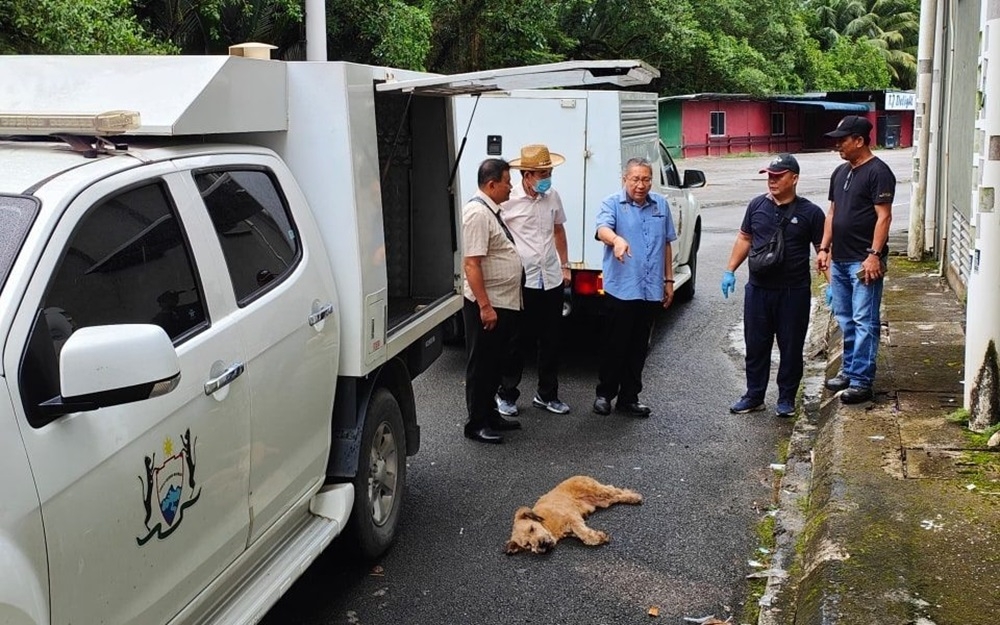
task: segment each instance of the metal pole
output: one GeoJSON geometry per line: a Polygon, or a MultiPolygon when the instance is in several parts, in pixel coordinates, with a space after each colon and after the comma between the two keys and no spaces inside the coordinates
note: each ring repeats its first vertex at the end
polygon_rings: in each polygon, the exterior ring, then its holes
{"type": "Polygon", "coordinates": [[[997,211],[996,191],[1000,188],[1000,0],[984,0],[981,6],[978,98],[975,123],[978,151],[974,156],[974,184],[973,208],[976,237],[972,271],[968,286],[965,370],[965,404],[970,412],[970,428],[982,430],[998,418],[991,408],[998,399],[998,382],[996,372],[996,359],[986,358],[990,347],[1000,344],[1000,216],[997,211]]]}
{"type": "Polygon", "coordinates": [[[305,6],[306,40],[306,61],[327,61],[327,50],[326,7],[325,0],[306,0],[305,6]]]}
{"type": "Polygon", "coordinates": [[[908,240],[908,257],[912,260],[921,260],[925,249],[925,209],[927,193],[928,159],[930,139],[931,103],[934,98],[932,87],[934,42],[935,43],[936,0],[921,0],[920,15],[920,31],[918,45],[915,123],[918,132],[917,141],[917,157],[914,161],[913,190],[911,197],[910,218],[908,240]]]}

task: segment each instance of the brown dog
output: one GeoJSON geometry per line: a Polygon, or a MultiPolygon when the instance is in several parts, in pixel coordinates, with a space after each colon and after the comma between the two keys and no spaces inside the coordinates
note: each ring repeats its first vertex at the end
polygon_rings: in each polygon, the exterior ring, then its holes
{"type": "Polygon", "coordinates": [[[515,512],[512,535],[506,546],[506,554],[514,554],[524,550],[534,553],[544,553],[552,549],[560,538],[574,535],[586,545],[600,545],[609,542],[609,534],[587,527],[584,519],[597,508],[605,508],[616,503],[641,504],[642,496],[635,491],[602,484],[587,476],[575,476],[565,480],[540,498],[533,508],[521,507],[515,512]]]}

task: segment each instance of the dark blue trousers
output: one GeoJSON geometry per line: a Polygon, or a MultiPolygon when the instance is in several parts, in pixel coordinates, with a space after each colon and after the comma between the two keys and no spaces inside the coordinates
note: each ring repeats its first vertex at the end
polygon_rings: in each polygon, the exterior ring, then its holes
{"type": "Polygon", "coordinates": [[[772,289],[759,287],[748,283],[745,288],[744,309],[744,336],[746,347],[746,366],[747,396],[763,401],[770,377],[771,354],[775,338],[778,344],[780,356],[777,378],[780,400],[794,401],[803,373],[803,349],[808,326],[811,296],[810,287],[772,289]]]}

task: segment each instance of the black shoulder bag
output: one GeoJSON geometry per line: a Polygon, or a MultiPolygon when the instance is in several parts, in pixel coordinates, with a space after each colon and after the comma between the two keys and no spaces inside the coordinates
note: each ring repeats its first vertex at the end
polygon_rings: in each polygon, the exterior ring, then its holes
{"type": "Polygon", "coordinates": [[[762,246],[751,250],[748,257],[748,266],[750,271],[757,274],[766,274],[773,271],[782,264],[784,256],[784,230],[795,208],[795,200],[785,209],[778,226],[769,240],[762,246]]]}

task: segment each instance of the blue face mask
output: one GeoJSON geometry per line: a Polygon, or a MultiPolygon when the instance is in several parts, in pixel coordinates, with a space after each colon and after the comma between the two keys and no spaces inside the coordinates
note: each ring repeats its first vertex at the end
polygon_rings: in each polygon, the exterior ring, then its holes
{"type": "Polygon", "coordinates": [[[538,193],[543,194],[550,190],[551,186],[551,178],[544,178],[537,181],[534,187],[535,192],[538,193]]]}

